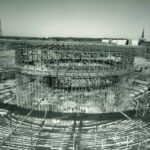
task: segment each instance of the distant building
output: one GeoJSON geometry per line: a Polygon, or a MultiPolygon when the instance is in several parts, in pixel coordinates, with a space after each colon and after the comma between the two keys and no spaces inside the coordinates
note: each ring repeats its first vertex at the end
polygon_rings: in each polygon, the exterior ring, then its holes
{"type": "Polygon", "coordinates": [[[128,40],[117,40],[117,45],[126,45],[127,41],[128,40]]]}
{"type": "Polygon", "coordinates": [[[132,40],[131,43],[131,45],[136,46],[140,45],[139,44],[139,40],[132,40]]]}
{"type": "Polygon", "coordinates": [[[128,39],[123,39],[119,38],[121,39],[117,38],[119,39],[113,38],[107,38],[105,39],[106,38],[102,39],[102,43],[107,43],[117,45],[128,45],[129,41],[128,39]]]}
{"type": "Polygon", "coordinates": [[[102,43],[109,43],[109,39],[102,39],[102,43]]]}

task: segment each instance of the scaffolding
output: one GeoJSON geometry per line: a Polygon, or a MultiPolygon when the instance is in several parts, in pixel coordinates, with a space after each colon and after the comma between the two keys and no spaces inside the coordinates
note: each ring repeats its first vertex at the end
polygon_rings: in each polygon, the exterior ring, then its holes
{"type": "Polygon", "coordinates": [[[91,150],[106,149],[124,149],[129,150],[133,148],[138,149],[142,147],[147,148],[150,144],[149,119],[150,115],[149,100],[149,89],[144,86],[139,89],[132,87],[128,87],[126,84],[133,74],[133,69],[135,52],[132,48],[122,47],[113,47],[87,44],[57,43],[43,45],[21,44],[16,50],[16,66],[6,65],[1,65],[3,69],[9,70],[16,73],[16,84],[13,86],[7,87],[1,91],[16,88],[16,105],[20,110],[28,112],[24,115],[22,115],[17,112],[9,112],[4,115],[0,115],[0,148],[5,150],[14,149],[18,150],[23,149],[39,149],[75,150],[82,150],[87,149],[91,150]],[[126,104],[125,98],[131,90],[135,93],[131,99],[133,103],[134,112],[132,116],[117,108],[121,106],[120,101],[124,100],[126,104]],[[104,114],[112,114],[112,118],[106,119],[100,117],[99,113],[104,114]],[[33,117],[36,112],[40,112],[42,117],[33,117]],[[114,108],[116,113],[112,112],[110,104],[114,108]],[[60,113],[57,115],[52,116],[53,113],[60,113]],[[119,119],[114,118],[120,114],[119,119]],[[109,105],[110,109],[106,110],[109,105]],[[90,119],[92,115],[93,120],[90,119]]]}
{"type": "MultiPolygon", "coordinates": [[[[98,103],[99,99],[104,102],[108,98],[108,94],[112,95],[116,98],[116,91],[118,91],[117,85],[119,85],[127,76],[133,72],[134,52],[125,48],[126,49],[107,49],[106,51],[100,46],[95,45],[64,43],[66,44],[59,44],[41,45],[37,45],[33,46],[29,45],[22,46],[22,48],[16,50],[16,65],[20,72],[17,76],[16,81],[22,86],[18,86],[17,95],[17,105],[23,107],[29,108],[37,102],[39,97],[42,96],[43,92],[48,90],[51,91],[43,104],[39,106],[39,110],[43,110],[44,112],[46,106],[50,111],[63,112],[86,112],[86,110],[90,110],[89,107],[98,103]],[[21,84],[24,82],[30,81],[31,77],[36,81],[28,84],[21,84]]],[[[98,106],[95,110],[99,113],[99,107],[103,108],[105,106],[98,106]]]]}

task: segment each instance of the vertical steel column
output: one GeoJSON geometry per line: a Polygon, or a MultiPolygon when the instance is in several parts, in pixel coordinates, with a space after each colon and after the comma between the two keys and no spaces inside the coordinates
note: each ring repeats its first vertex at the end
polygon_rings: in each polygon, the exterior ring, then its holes
{"type": "Polygon", "coordinates": [[[32,125],[33,119],[31,115],[31,149],[33,149],[33,132],[32,125]]]}
{"type": "Polygon", "coordinates": [[[96,124],[95,133],[95,150],[97,150],[97,126],[96,124]]]}
{"type": "Polygon", "coordinates": [[[143,118],[145,115],[146,111],[147,99],[147,95],[144,95],[143,110],[143,118]]]}
{"type": "MultiPolygon", "coordinates": [[[[16,87],[16,91],[17,95],[16,93],[17,97],[17,106],[22,106],[23,96],[22,97],[23,92],[22,94],[23,88],[23,82],[22,75],[19,73],[20,74],[16,74],[16,85],[20,85],[16,87]]],[[[21,67],[23,66],[22,61],[23,56],[22,58],[23,50],[20,49],[16,49],[15,52],[15,60],[16,66],[21,67]]]]}
{"type": "Polygon", "coordinates": [[[23,125],[22,127],[22,150],[24,150],[24,142],[23,129],[23,125]]]}
{"type": "Polygon", "coordinates": [[[136,100],[136,117],[138,114],[138,108],[139,104],[138,100],[136,100]]]}

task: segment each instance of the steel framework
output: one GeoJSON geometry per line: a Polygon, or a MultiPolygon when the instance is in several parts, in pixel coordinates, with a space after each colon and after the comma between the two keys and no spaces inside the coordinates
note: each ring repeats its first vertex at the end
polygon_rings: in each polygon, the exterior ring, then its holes
{"type": "Polygon", "coordinates": [[[9,114],[9,113],[2,117],[0,115],[0,147],[5,150],[14,149],[18,150],[23,149],[62,149],[67,150],[71,149],[76,150],[81,150],[88,149],[93,150],[104,149],[126,149],[128,150],[133,148],[137,149],[142,147],[146,148],[145,144],[149,144],[150,140],[149,127],[149,96],[149,90],[144,88],[144,92],[125,85],[133,74],[133,70],[135,51],[130,47],[112,47],[92,44],[68,43],[58,43],[38,45],[23,43],[14,47],[16,51],[16,65],[12,66],[2,62],[2,68],[16,73],[16,85],[3,89],[11,89],[15,87],[17,90],[17,106],[30,110],[25,116],[18,115],[18,113],[9,114]],[[115,109],[122,115],[122,119],[115,121],[109,120],[101,121],[95,120],[95,122],[91,121],[87,118],[85,121],[78,115],[92,113],[112,112],[114,110],[105,110],[108,106],[112,105],[113,109],[118,108],[120,102],[125,96],[125,89],[137,91],[140,95],[136,94],[132,96],[132,102],[137,111],[136,118],[133,119],[120,109],[115,109]],[[31,117],[34,111],[40,111],[44,111],[43,119],[31,117]],[[48,119],[48,112],[58,112],[62,113],[62,117],[53,117],[53,119],[48,119]],[[66,120],[67,116],[77,113],[77,117],[66,120]],[[105,107],[106,103],[110,104],[105,107]],[[97,110],[94,112],[93,109],[97,110]]]}
{"type": "Polygon", "coordinates": [[[96,112],[102,111],[101,112],[105,111],[104,104],[107,99],[115,97],[116,101],[114,103],[116,104],[122,97],[122,93],[118,87],[118,85],[127,80],[127,76],[133,72],[134,51],[130,50],[125,47],[114,49],[111,48],[106,50],[100,45],[85,44],[59,43],[61,44],[39,45],[32,46],[30,45],[25,45],[20,48],[16,50],[16,66],[20,72],[17,76],[17,83],[21,86],[18,86],[17,91],[17,105],[22,107],[29,108],[36,104],[41,96],[48,90],[49,94],[43,103],[39,106],[38,110],[43,110],[48,109],[49,111],[66,112],[86,112],[87,108],[89,110],[90,106],[95,104],[99,105],[97,108],[95,107],[96,112]],[[22,84],[22,83],[30,81],[32,79],[36,81],[27,84],[22,84]]]}

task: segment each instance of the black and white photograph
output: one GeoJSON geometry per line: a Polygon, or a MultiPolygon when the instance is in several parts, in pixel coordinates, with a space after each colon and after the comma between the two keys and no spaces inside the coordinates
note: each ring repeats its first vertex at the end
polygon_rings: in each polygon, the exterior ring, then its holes
{"type": "Polygon", "coordinates": [[[150,150],[150,0],[0,0],[0,150],[150,150]]]}

